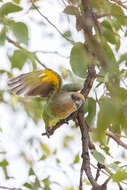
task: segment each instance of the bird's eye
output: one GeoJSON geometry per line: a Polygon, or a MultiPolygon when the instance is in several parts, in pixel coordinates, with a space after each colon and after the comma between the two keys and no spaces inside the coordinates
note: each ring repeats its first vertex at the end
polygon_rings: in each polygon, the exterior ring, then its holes
{"type": "Polygon", "coordinates": [[[75,103],[78,109],[82,104],[82,100],[81,99],[77,99],[75,102],[75,103]]]}
{"type": "Polygon", "coordinates": [[[72,100],[74,100],[75,102],[76,98],[74,94],[73,93],[71,96],[72,100]]]}
{"type": "Polygon", "coordinates": [[[75,104],[77,108],[78,109],[82,104],[83,103],[81,99],[73,94],[71,96],[73,101],[74,101],[75,104]]]}

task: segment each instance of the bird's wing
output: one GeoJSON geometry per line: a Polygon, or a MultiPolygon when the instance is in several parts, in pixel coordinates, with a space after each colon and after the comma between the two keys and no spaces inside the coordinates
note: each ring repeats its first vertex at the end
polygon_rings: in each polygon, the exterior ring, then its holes
{"type": "Polygon", "coordinates": [[[45,70],[36,71],[24,74],[22,74],[16,77],[9,80],[8,84],[10,88],[11,92],[16,93],[14,94],[19,95],[23,94],[25,96],[35,96],[46,97],[53,93],[54,91],[58,91],[60,89],[61,85],[61,79],[59,75],[55,72],[54,71],[49,69],[45,69],[45,70]]]}

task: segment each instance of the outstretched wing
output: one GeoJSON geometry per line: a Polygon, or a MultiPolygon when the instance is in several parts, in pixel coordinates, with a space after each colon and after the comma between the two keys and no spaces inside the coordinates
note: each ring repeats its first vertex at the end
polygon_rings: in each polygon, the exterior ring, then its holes
{"type": "Polygon", "coordinates": [[[23,94],[25,96],[36,96],[45,97],[49,96],[52,92],[57,91],[60,89],[61,85],[61,79],[59,75],[55,72],[54,71],[49,69],[45,69],[45,70],[36,71],[24,74],[22,74],[16,77],[9,80],[8,84],[10,88],[11,92],[16,93],[14,94],[19,95],[23,94]]]}

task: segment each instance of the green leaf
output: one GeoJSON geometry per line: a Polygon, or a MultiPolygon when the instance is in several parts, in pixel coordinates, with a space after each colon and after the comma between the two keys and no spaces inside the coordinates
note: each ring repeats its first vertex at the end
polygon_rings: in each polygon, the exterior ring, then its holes
{"type": "Polygon", "coordinates": [[[9,3],[5,3],[2,7],[1,5],[0,12],[0,16],[5,16],[9,14],[10,13],[18,12],[22,10],[22,8],[21,7],[14,4],[10,2],[7,2],[9,3]]]}
{"type": "Polygon", "coordinates": [[[9,57],[9,59],[11,63],[12,68],[19,68],[21,70],[27,60],[28,57],[27,56],[24,52],[23,50],[15,50],[12,56],[9,57]]]}
{"type": "Polygon", "coordinates": [[[45,160],[47,157],[47,155],[43,154],[40,159],[41,160],[45,160]]]}
{"type": "Polygon", "coordinates": [[[4,70],[0,69],[0,74],[6,73],[10,79],[10,77],[13,77],[13,74],[11,72],[4,70]]]}
{"type": "Polygon", "coordinates": [[[84,109],[84,113],[88,113],[87,117],[86,118],[86,119],[89,124],[93,124],[92,123],[96,114],[96,101],[92,98],[87,98],[87,99],[84,106],[83,111],[84,109]]]}
{"type": "Polygon", "coordinates": [[[80,14],[78,8],[73,6],[67,6],[64,10],[63,12],[69,15],[79,15],[80,14]]]}
{"type": "Polygon", "coordinates": [[[114,162],[110,164],[107,166],[113,169],[113,170],[117,171],[121,168],[117,165],[119,164],[121,163],[119,163],[114,162]]]}
{"type": "Polygon", "coordinates": [[[61,162],[60,159],[56,158],[56,162],[59,164],[61,162]]]}
{"type": "Polygon", "coordinates": [[[104,37],[106,41],[110,42],[111,44],[115,44],[116,42],[115,36],[111,26],[110,23],[105,20],[105,21],[102,22],[101,25],[102,30],[103,34],[104,37]]]}
{"type": "Polygon", "coordinates": [[[27,25],[22,22],[15,22],[11,25],[12,29],[12,30],[18,42],[25,43],[23,44],[28,45],[28,30],[27,25]]]}
{"type": "Polygon", "coordinates": [[[105,160],[105,157],[103,156],[104,155],[99,152],[95,150],[93,150],[93,155],[95,158],[100,164],[104,164],[105,160]]]}
{"type": "Polygon", "coordinates": [[[19,4],[20,2],[20,0],[13,0],[15,3],[19,4]]]}
{"type": "Polygon", "coordinates": [[[68,38],[71,37],[71,32],[72,31],[68,30],[66,32],[65,31],[63,35],[68,38]]]}
{"type": "Polygon", "coordinates": [[[32,185],[28,183],[24,183],[24,187],[31,189],[33,189],[33,186],[32,185]]]}
{"type": "Polygon", "coordinates": [[[46,155],[50,155],[51,152],[50,151],[47,145],[45,144],[41,144],[43,143],[40,144],[42,149],[46,154],[46,155]]]}
{"type": "Polygon", "coordinates": [[[105,130],[111,126],[109,125],[117,119],[115,119],[116,117],[116,108],[111,99],[109,98],[104,97],[99,101],[100,103],[100,110],[98,114],[97,123],[97,127],[96,134],[97,140],[101,141],[105,140],[105,130]]]}
{"type": "MultiPolygon", "coordinates": [[[[110,152],[110,148],[109,147],[105,145],[101,145],[100,147],[107,155],[111,156],[110,152]]],[[[107,141],[108,144],[109,140],[108,138],[107,138],[108,143],[107,141]]]]}
{"type": "Polygon", "coordinates": [[[126,25],[127,23],[127,19],[123,17],[125,16],[123,11],[121,7],[115,4],[112,4],[111,9],[111,14],[115,16],[114,17],[118,20],[116,21],[120,23],[120,25],[126,25]]]}
{"type": "Polygon", "coordinates": [[[125,53],[121,55],[119,60],[119,64],[120,64],[125,61],[126,63],[127,61],[127,53],[125,53]]]}
{"type": "Polygon", "coordinates": [[[29,97],[29,101],[22,101],[22,100],[21,98],[21,102],[24,106],[24,108],[29,117],[31,117],[35,123],[36,125],[37,123],[41,118],[42,116],[43,105],[44,101],[43,103],[42,99],[38,98],[33,98],[35,99],[31,98],[31,100],[29,97]]]}
{"type": "Polygon", "coordinates": [[[34,189],[39,189],[40,185],[40,182],[38,178],[37,177],[35,178],[34,189]]]}
{"type": "Polygon", "coordinates": [[[29,171],[29,177],[31,175],[35,175],[35,174],[32,168],[30,168],[29,171]]]}
{"type": "Polygon", "coordinates": [[[67,136],[69,135],[65,136],[63,140],[63,144],[64,148],[68,147],[69,142],[73,141],[74,140],[74,136],[67,136]]]}
{"type": "Polygon", "coordinates": [[[112,175],[112,177],[113,181],[118,183],[124,180],[127,180],[127,171],[123,170],[124,169],[119,169],[116,173],[112,175]]]}
{"type": "Polygon", "coordinates": [[[42,180],[44,184],[44,186],[43,190],[51,190],[50,187],[50,181],[48,176],[47,178],[46,178],[42,180]]]}
{"type": "MultiPolygon", "coordinates": [[[[0,153],[0,154],[4,154],[4,155],[8,152],[3,151],[1,152],[0,153]]],[[[2,129],[0,127],[0,132],[2,132],[2,129]]]]}
{"type": "Polygon", "coordinates": [[[4,90],[0,90],[0,102],[4,101],[3,94],[4,94],[4,90]]]}
{"type": "Polygon", "coordinates": [[[86,77],[87,70],[88,66],[89,65],[91,60],[90,59],[88,55],[88,51],[87,53],[84,46],[82,43],[78,42],[77,44],[76,42],[71,51],[70,60],[70,64],[73,72],[77,75],[82,78],[86,77]]]}
{"type": "Polygon", "coordinates": [[[4,159],[4,160],[0,162],[0,167],[4,168],[8,166],[8,161],[4,159]]]}
{"type": "Polygon", "coordinates": [[[104,43],[103,46],[104,53],[108,60],[110,65],[111,67],[111,65],[116,63],[116,60],[113,52],[110,46],[106,43],[104,43]]]}
{"type": "Polygon", "coordinates": [[[3,46],[5,44],[6,36],[6,31],[7,31],[6,27],[3,27],[0,33],[0,46],[3,46]]]}
{"type": "Polygon", "coordinates": [[[75,158],[73,162],[73,164],[75,164],[79,162],[80,161],[80,157],[79,154],[76,154],[75,158]]]}

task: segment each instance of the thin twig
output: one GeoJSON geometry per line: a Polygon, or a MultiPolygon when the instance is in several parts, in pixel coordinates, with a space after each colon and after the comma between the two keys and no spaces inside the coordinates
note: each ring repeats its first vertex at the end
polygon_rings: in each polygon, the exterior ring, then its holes
{"type": "Polygon", "coordinates": [[[13,190],[23,190],[20,188],[12,188],[1,186],[0,185],[0,189],[13,190]]]}
{"type": "MultiPolygon", "coordinates": [[[[104,171],[102,170],[100,170],[102,173],[109,177],[110,175],[104,171]]],[[[98,167],[94,166],[91,162],[90,164],[93,168],[98,169],[98,167]]]]}
{"type": "Polygon", "coordinates": [[[57,51],[47,51],[41,50],[37,50],[33,52],[36,54],[38,53],[47,54],[55,54],[59,56],[64,58],[69,59],[69,56],[66,56],[62,54],[57,51]]]}
{"type": "Polygon", "coordinates": [[[34,56],[34,57],[38,63],[46,69],[48,68],[45,66],[45,63],[44,65],[36,55],[35,53],[34,56]]]}
{"type": "Polygon", "coordinates": [[[97,181],[100,175],[101,169],[104,169],[105,167],[105,166],[99,163],[96,165],[98,166],[97,169],[95,180],[97,181]]]}
{"type": "MultiPolygon", "coordinates": [[[[5,38],[9,41],[8,42],[12,44],[16,47],[20,49],[24,50],[25,48],[21,46],[18,42],[16,42],[8,37],[5,38]]],[[[26,51],[27,51],[27,50],[26,49],[26,51]]]]}
{"type": "Polygon", "coordinates": [[[120,183],[118,183],[119,189],[120,190],[124,190],[120,183]]]}
{"type": "Polygon", "coordinates": [[[117,144],[125,148],[126,150],[127,148],[127,144],[126,144],[120,140],[120,139],[117,135],[110,131],[106,131],[105,134],[110,137],[115,141],[117,142],[117,144]]]}
{"type": "Polygon", "coordinates": [[[83,162],[80,170],[80,179],[79,190],[82,190],[83,188],[82,177],[83,179],[83,168],[84,170],[83,166],[83,162]]]}
{"type": "Polygon", "coordinates": [[[74,41],[71,40],[64,35],[55,25],[55,24],[52,23],[48,18],[49,17],[47,17],[43,14],[42,13],[39,9],[35,4],[33,1],[34,0],[31,0],[32,5],[43,18],[53,27],[55,28],[55,29],[61,36],[72,44],[74,44],[74,41]]]}
{"type": "Polygon", "coordinates": [[[98,19],[103,17],[110,16],[116,16],[120,17],[127,18],[127,15],[114,14],[109,13],[105,14],[107,13],[103,14],[96,15],[96,16],[98,19]]]}
{"type": "Polygon", "coordinates": [[[120,0],[110,0],[116,3],[126,9],[127,9],[127,6],[123,4],[120,0]]]}
{"type": "Polygon", "coordinates": [[[30,54],[33,55],[35,59],[39,64],[45,68],[48,68],[45,66],[46,65],[42,63],[39,59],[34,52],[31,52],[26,49],[23,47],[17,42],[16,42],[8,37],[5,38],[9,41],[8,42],[12,44],[16,47],[22,50],[25,50],[23,51],[28,53],[26,54],[30,54]]]}

